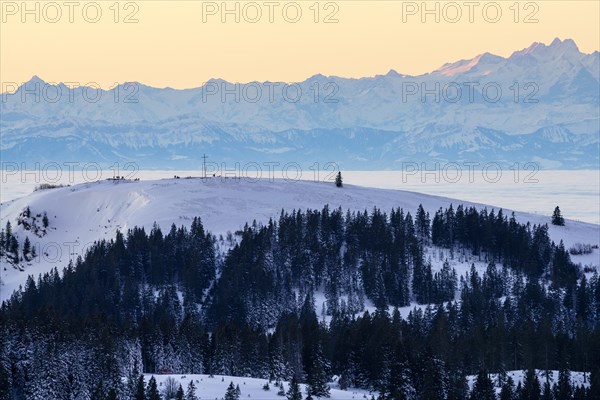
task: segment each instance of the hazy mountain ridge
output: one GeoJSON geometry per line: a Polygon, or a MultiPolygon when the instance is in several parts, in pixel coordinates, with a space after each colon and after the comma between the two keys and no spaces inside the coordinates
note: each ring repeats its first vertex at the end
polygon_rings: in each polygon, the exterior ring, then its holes
{"type": "Polygon", "coordinates": [[[549,45],[536,43],[505,58],[486,53],[471,59],[448,64],[428,74],[417,76],[401,75],[395,71],[369,78],[353,79],[316,75],[300,83],[271,82],[236,84],[214,78],[197,88],[183,90],[154,88],[140,84],[125,84],[101,93],[99,101],[91,102],[99,94],[92,89],[70,89],[63,84],[49,86],[37,76],[11,94],[3,94],[1,126],[3,133],[0,146],[5,161],[28,161],[65,160],[111,162],[126,160],[139,162],[145,167],[195,167],[199,152],[209,152],[214,159],[226,161],[336,161],[346,168],[400,168],[404,161],[495,161],[508,164],[535,161],[542,165],[570,169],[598,167],[600,84],[600,55],[581,53],[573,40],[556,40],[549,45]],[[28,91],[36,91],[42,94],[38,103],[28,91]]]}

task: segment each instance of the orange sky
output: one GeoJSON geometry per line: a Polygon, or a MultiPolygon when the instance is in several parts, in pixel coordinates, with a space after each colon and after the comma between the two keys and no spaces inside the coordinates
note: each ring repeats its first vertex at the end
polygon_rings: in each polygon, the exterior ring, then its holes
{"type": "Polygon", "coordinates": [[[418,74],[431,71],[444,63],[474,56],[486,51],[505,56],[536,41],[550,43],[555,37],[574,39],[581,50],[589,53],[599,49],[600,35],[599,24],[600,2],[596,1],[458,1],[454,2],[368,1],[270,1],[242,2],[161,0],[125,1],[77,1],[70,7],[66,1],[10,1],[0,0],[0,79],[2,83],[27,81],[34,74],[49,82],[94,82],[109,88],[114,82],[139,81],[153,86],[182,88],[199,86],[208,79],[217,77],[238,82],[270,80],[299,81],[317,73],[349,77],[359,77],[385,73],[392,68],[401,73],[418,74]]]}

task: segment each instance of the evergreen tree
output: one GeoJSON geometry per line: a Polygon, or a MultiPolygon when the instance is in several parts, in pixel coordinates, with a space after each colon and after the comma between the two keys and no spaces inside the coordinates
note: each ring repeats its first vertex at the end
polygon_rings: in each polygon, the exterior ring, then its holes
{"type": "Polygon", "coordinates": [[[417,400],[416,391],[413,385],[410,370],[404,362],[397,360],[392,366],[388,379],[386,394],[387,395],[381,396],[381,400],[417,400]]]}
{"type": "Polygon", "coordinates": [[[176,400],[184,400],[184,392],[183,388],[180,384],[175,397],[176,400]]]}
{"type": "Polygon", "coordinates": [[[542,393],[542,400],[553,400],[552,391],[550,385],[548,381],[547,380],[544,384],[544,387],[542,393]]]}
{"type": "Polygon", "coordinates": [[[335,179],[335,183],[336,187],[342,187],[343,185],[342,177],[341,172],[338,172],[335,179]]]}
{"type": "Polygon", "coordinates": [[[314,396],[330,398],[330,388],[328,384],[327,369],[328,369],[327,362],[322,352],[320,343],[318,344],[315,351],[312,356],[312,360],[308,374],[309,393],[314,396]]]}
{"type": "Polygon", "coordinates": [[[572,399],[573,394],[571,385],[571,381],[570,372],[566,365],[562,368],[559,371],[557,384],[555,385],[554,396],[556,400],[568,400],[572,399]]]}
{"type": "Polygon", "coordinates": [[[15,236],[11,236],[10,244],[9,248],[9,252],[13,255],[14,259],[15,262],[19,262],[19,244],[17,239],[15,236]]]}
{"type": "Polygon", "coordinates": [[[7,221],[4,233],[5,241],[5,249],[6,251],[10,251],[11,238],[12,239],[13,238],[12,233],[12,229],[10,221],[7,221]]]}
{"type": "MultiPolygon", "coordinates": [[[[597,363],[596,367],[592,369],[592,371],[590,377],[590,383],[589,398],[592,399],[600,399],[600,366],[599,368],[597,363]]],[[[600,296],[600,291],[599,294],[600,296]]]]}
{"type": "Polygon", "coordinates": [[[585,388],[581,385],[579,386],[577,386],[574,391],[573,400],[587,400],[590,398],[589,397],[586,392],[587,392],[585,388]]]}
{"type": "Polygon", "coordinates": [[[8,372],[4,366],[2,362],[0,362],[0,399],[11,399],[11,387],[10,382],[8,378],[8,372]]]}
{"type": "Polygon", "coordinates": [[[240,396],[236,390],[236,388],[233,384],[233,382],[230,382],[230,384],[228,387],[224,397],[224,400],[239,400],[240,396]]]}
{"type": "Polygon", "coordinates": [[[415,224],[416,232],[420,240],[426,242],[430,237],[430,225],[431,223],[429,213],[426,213],[421,203],[417,209],[415,224]]]}
{"type": "Polygon", "coordinates": [[[431,353],[425,356],[423,371],[423,385],[420,391],[420,395],[419,399],[424,400],[444,400],[446,397],[446,386],[447,378],[445,370],[445,364],[431,353]]]}
{"type": "Polygon", "coordinates": [[[27,261],[29,261],[29,256],[31,252],[31,243],[27,235],[26,237],[23,246],[22,252],[23,256],[23,258],[27,261]]]}
{"type": "Polygon", "coordinates": [[[278,388],[278,390],[277,395],[282,397],[285,396],[286,396],[285,390],[282,382],[280,382],[278,388]]]}
{"type": "Polygon", "coordinates": [[[557,205],[552,216],[552,224],[560,226],[564,226],[565,224],[564,218],[563,218],[559,207],[557,205]]]}
{"type": "Polygon", "coordinates": [[[514,383],[513,379],[509,376],[506,381],[504,383],[501,388],[500,396],[500,400],[517,400],[516,397],[514,383]]]}
{"type": "Polygon", "coordinates": [[[299,385],[295,375],[294,375],[290,383],[286,396],[287,400],[302,400],[302,393],[301,393],[299,385]]]}
{"type": "Polygon", "coordinates": [[[487,371],[483,369],[481,369],[478,375],[474,384],[473,389],[471,393],[471,400],[496,400],[496,397],[493,383],[489,377],[487,371]]]}
{"type": "Polygon", "coordinates": [[[47,228],[49,226],[49,222],[46,212],[44,212],[42,220],[43,226],[45,228],[47,228]]]}
{"type": "Polygon", "coordinates": [[[468,398],[469,387],[464,371],[460,368],[456,366],[449,369],[448,374],[448,387],[447,400],[463,400],[468,398]]]}
{"type": "Polygon", "coordinates": [[[190,379],[190,381],[187,387],[186,392],[185,400],[198,400],[198,398],[196,395],[196,387],[193,381],[193,379],[190,379]]]}
{"type": "Polygon", "coordinates": [[[534,369],[528,369],[525,375],[523,387],[521,394],[521,400],[540,400],[541,396],[541,388],[539,380],[536,373],[534,369]]]}
{"type": "Polygon", "coordinates": [[[157,383],[155,378],[152,376],[148,383],[147,388],[146,399],[149,400],[161,400],[161,397],[157,387],[157,383]]]}
{"type": "Polygon", "coordinates": [[[144,376],[140,375],[137,381],[137,382],[134,400],[148,400],[150,399],[146,399],[145,388],[144,376]]]}

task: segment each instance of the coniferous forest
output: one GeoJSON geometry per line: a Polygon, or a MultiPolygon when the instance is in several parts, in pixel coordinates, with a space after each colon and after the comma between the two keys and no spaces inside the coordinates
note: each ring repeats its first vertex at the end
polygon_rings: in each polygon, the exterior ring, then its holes
{"type": "Polygon", "coordinates": [[[0,308],[0,399],[146,399],[143,378],[140,396],[139,384],[141,373],[235,375],[307,383],[311,398],[327,398],[331,379],[336,376],[341,387],[372,388],[380,400],[531,400],[600,399],[600,280],[596,272],[587,279],[580,266],[573,263],[563,244],[550,241],[547,227],[518,223],[512,215],[459,205],[438,210],[432,217],[420,207],[413,216],[402,209],[349,212],[339,209],[281,211],[280,217],[263,225],[254,222],[222,239],[206,231],[197,217],[189,228],[172,226],[168,232],[155,225],[149,232],[139,227],[92,246],[84,257],[43,276],[33,277],[0,308]],[[546,386],[532,370],[560,370],[558,383],[546,386]],[[573,387],[569,382],[570,371],[587,371],[588,386],[573,387]],[[514,384],[505,371],[526,370],[524,383],[514,384]],[[462,272],[453,269],[454,260],[471,266],[462,272]],[[477,375],[472,391],[467,384],[466,375],[477,375]],[[397,308],[409,306],[412,311],[403,318],[397,308]],[[499,382],[490,380],[489,373],[497,373],[499,382]]]}

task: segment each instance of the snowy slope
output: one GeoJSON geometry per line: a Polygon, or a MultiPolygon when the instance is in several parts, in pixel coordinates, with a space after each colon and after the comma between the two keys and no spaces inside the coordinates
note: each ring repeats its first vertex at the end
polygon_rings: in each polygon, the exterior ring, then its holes
{"type": "MultiPolygon", "coordinates": [[[[0,205],[0,226],[4,227],[9,219],[21,244],[27,235],[37,249],[38,257],[24,267],[25,271],[19,271],[2,259],[1,272],[3,284],[0,288],[0,299],[7,299],[15,288],[24,283],[28,274],[38,275],[56,267],[60,270],[71,260],[84,253],[86,247],[101,238],[114,238],[116,230],[125,231],[135,226],[143,226],[149,230],[156,221],[165,232],[172,225],[189,225],[193,217],[200,216],[206,229],[218,235],[236,231],[254,220],[265,223],[270,217],[278,218],[282,209],[320,209],[327,204],[332,208],[340,207],[344,210],[371,210],[376,206],[385,211],[400,207],[414,214],[420,202],[432,216],[438,208],[461,203],[469,206],[473,203],[399,190],[376,189],[347,185],[340,189],[332,183],[304,181],[228,179],[220,178],[199,179],[193,178],[143,181],[100,181],[61,188],[39,191],[0,205]],[[40,238],[16,225],[17,217],[28,205],[33,215],[46,212],[49,220],[48,234],[40,238]]],[[[600,244],[600,226],[581,222],[568,221],[565,227],[550,226],[549,235],[555,241],[564,240],[567,247],[575,243],[600,244]]],[[[516,212],[517,221],[535,224],[549,224],[550,217],[516,212]]],[[[600,265],[597,248],[592,254],[573,258],[583,264],[600,265]]],[[[476,204],[479,209],[485,206],[476,204]]]]}
{"type": "MultiPolygon", "coordinates": [[[[170,377],[183,386],[184,392],[191,379],[197,388],[196,395],[202,400],[222,399],[231,381],[235,385],[239,385],[241,392],[240,399],[265,400],[281,400],[286,398],[277,395],[278,390],[275,386],[274,382],[269,383],[270,391],[263,390],[263,387],[269,380],[262,379],[216,375],[212,378],[207,375],[162,375],[145,374],[146,383],[154,375],[160,392],[164,387],[164,382],[170,377]]],[[[350,389],[346,391],[337,389],[334,383],[331,390],[331,400],[370,399],[371,395],[369,391],[358,389],[350,389]]],[[[303,384],[299,385],[304,396],[306,392],[306,385],[303,384]]],[[[289,386],[289,382],[283,382],[284,389],[287,391],[289,386]]]]}
{"type": "MultiPolygon", "coordinates": [[[[557,383],[559,372],[555,370],[552,371],[536,370],[536,374],[542,386],[546,384],[546,378],[551,386],[557,383]]],[[[571,371],[571,383],[577,387],[581,386],[588,387],[590,386],[590,373],[571,371]]],[[[526,371],[517,370],[515,371],[507,371],[505,376],[512,378],[515,386],[519,383],[523,384],[524,382],[526,371]]],[[[470,388],[472,388],[477,377],[473,375],[466,377],[470,388]]],[[[498,381],[498,374],[490,374],[490,377],[496,385],[498,381]]],[[[497,393],[499,394],[500,388],[496,386],[497,393]]]]}
{"type": "MultiPolygon", "coordinates": [[[[195,382],[197,396],[201,399],[222,399],[230,382],[240,387],[242,399],[263,400],[280,400],[285,398],[277,395],[278,390],[273,382],[269,382],[270,390],[266,391],[262,388],[269,380],[262,379],[216,375],[212,377],[198,374],[181,375],[177,374],[173,375],[169,374],[162,375],[150,374],[145,374],[146,383],[153,375],[156,380],[160,392],[164,389],[165,381],[169,378],[175,379],[176,385],[180,384],[185,391],[191,379],[195,382]]],[[[376,393],[360,389],[339,390],[337,384],[331,383],[331,400],[362,399],[370,399],[372,395],[376,393]]],[[[589,373],[577,372],[571,372],[571,381],[573,385],[589,387],[589,373]]],[[[513,379],[515,386],[524,381],[524,371],[507,371],[507,376],[513,379]]],[[[548,380],[551,386],[558,381],[558,371],[549,371],[548,380]]],[[[535,370],[542,385],[546,382],[546,372],[541,370],[535,370]]],[[[472,389],[476,376],[468,376],[467,380],[470,388],[472,389]]],[[[490,377],[495,384],[498,379],[497,374],[491,374],[490,377]]],[[[284,388],[287,392],[289,386],[289,382],[283,382],[284,388]]],[[[306,385],[300,384],[301,390],[305,394],[306,385]]],[[[496,387],[498,394],[501,389],[496,387]]]]}

